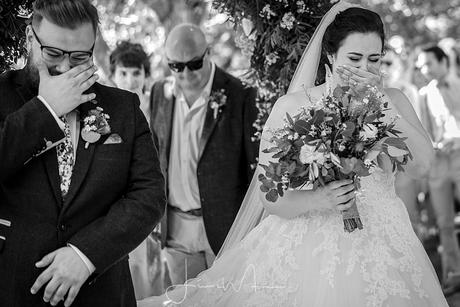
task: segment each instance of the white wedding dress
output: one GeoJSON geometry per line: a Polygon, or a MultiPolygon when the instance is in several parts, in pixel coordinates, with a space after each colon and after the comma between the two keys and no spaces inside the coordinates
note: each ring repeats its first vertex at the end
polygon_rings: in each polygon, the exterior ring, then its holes
{"type": "MultiPolygon", "coordinates": [[[[413,231],[405,205],[395,194],[394,175],[375,168],[370,176],[361,179],[361,189],[357,196],[357,203],[364,229],[348,233],[344,231],[342,216],[337,210],[317,210],[293,219],[286,219],[270,214],[241,241],[221,255],[211,268],[201,273],[198,277],[160,297],[153,297],[139,303],[140,307],[172,306],[247,307],[291,306],[318,307],[372,307],[395,307],[408,306],[421,307],[448,306],[431,263],[422,245],[413,231]]],[[[275,107],[266,126],[261,144],[260,159],[264,165],[271,156],[262,153],[263,148],[272,147],[267,140],[269,127],[278,129],[282,124],[285,112],[294,112],[304,100],[304,93],[298,92],[285,96],[275,107]]],[[[254,203],[248,206],[262,205],[254,203]]]]}

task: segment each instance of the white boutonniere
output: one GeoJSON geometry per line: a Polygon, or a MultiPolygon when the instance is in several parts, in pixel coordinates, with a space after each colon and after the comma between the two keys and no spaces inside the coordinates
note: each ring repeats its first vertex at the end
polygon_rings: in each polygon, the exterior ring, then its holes
{"type": "Polygon", "coordinates": [[[107,121],[111,118],[109,115],[104,113],[102,107],[97,107],[94,109],[89,110],[87,116],[83,120],[83,127],[81,131],[82,140],[86,141],[85,148],[86,150],[90,143],[94,143],[98,141],[102,135],[110,134],[111,130],[110,126],[107,121]]]}
{"type": "Polygon", "coordinates": [[[224,89],[222,89],[215,91],[211,92],[209,99],[210,106],[213,110],[213,115],[214,119],[216,119],[218,114],[222,112],[222,109],[225,105],[227,101],[227,97],[224,89]]]}
{"type": "Polygon", "coordinates": [[[171,99],[174,93],[175,81],[175,79],[168,77],[165,82],[164,85],[163,92],[164,90],[164,95],[166,99],[171,99]]]}

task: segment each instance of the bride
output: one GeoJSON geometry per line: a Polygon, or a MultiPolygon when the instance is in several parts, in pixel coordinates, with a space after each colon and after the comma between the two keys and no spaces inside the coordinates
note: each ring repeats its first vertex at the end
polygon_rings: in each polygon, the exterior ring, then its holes
{"type": "MultiPolygon", "coordinates": [[[[166,292],[163,296],[150,298],[138,303],[139,307],[162,306],[306,306],[310,307],[339,306],[448,306],[442,292],[433,268],[421,244],[413,232],[405,206],[394,192],[394,174],[376,168],[370,176],[361,179],[361,189],[357,194],[353,189],[354,185],[347,181],[336,181],[318,189],[289,191],[275,203],[268,203],[259,188],[258,169],[235,222],[217,259],[212,267],[195,278],[166,292]],[[341,213],[356,199],[364,229],[348,233],[344,231],[341,213]]],[[[339,2],[324,16],[302,57],[287,94],[277,101],[266,124],[262,138],[259,163],[267,164],[272,154],[263,153],[263,149],[270,148],[270,130],[283,127],[286,113],[295,114],[311,100],[318,100],[330,87],[338,84],[349,85],[358,92],[366,84],[380,86],[379,68],[383,50],[384,36],[383,24],[379,16],[371,11],[339,2]],[[326,75],[326,83],[314,87],[321,50],[326,53],[332,68],[332,75],[326,75]]],[[[391,111],[386,116],[391,117],[398,116],[397,127],[405,136],[414,158],[406,167],[407,173],[418,176],[428,169],[432,154],[431,144],[407,98],[396,89],[381,89],[391,101],[391,111]]]]}

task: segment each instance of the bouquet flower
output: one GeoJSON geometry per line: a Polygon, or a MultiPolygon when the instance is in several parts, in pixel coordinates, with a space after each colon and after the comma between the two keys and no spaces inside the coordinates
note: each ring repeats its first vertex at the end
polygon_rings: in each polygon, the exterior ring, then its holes
{"type": "MultiPolygon", "coordinates": [[[[388,103],[382,93],[375,87],[368,86],[362,95],[355,93],[348,87],[337,86],[333,91],[331,90],[318,101],[307,107],[301,109],[299,113],[293,116],[286,114],[286,122],[284,128],[273,130],[270,141],[275,145],[271,148],[265,149],[263,153],[272,153],[276,162],[270,161],[268,165],[261,165],[266,174],[260,174],[258,179],[262,184],[260,188],[268,201],[274,202],[284,195],[284,191],[306,188],[314,189],[335,180],[352,179],[359,190],[359,178],[369,176],[371,167],[380,167],[384,170],[388,164],[392,171],[398,170],[403,172],[403,167],[412,156],[405,142],[405,138],[400,137],[401,132],[395,129],[395,124],[397,117],[385,122],[385,111],[389,110],[388,103]]],[[[355,201],[351,208],[342,212],[345,231],[352,232],[357,228],[362,229],[363,227],[355,201]]]]}

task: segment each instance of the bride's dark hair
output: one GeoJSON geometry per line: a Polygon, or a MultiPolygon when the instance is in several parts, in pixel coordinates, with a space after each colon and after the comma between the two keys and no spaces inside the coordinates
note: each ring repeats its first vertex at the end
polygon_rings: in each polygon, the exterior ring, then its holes
{"type": "Polygon", "coordinates": [[[372,11],[363,8],[353,7],[345,10],[337,15],[334,20],[327,28],[324,35],[322,43],[322,56],[318,70],[316,83],[319,84],[324,82],[324,64],[330,65],[329,64],[326,57],[327,54],[331,55],[336,53],[346,38],[353,33],[376,33],[381,38],[382,44],[382,52],[383,52],[385,37],[383,22],[378,14],[372,11]]]}

